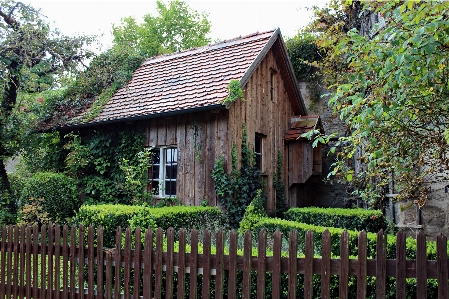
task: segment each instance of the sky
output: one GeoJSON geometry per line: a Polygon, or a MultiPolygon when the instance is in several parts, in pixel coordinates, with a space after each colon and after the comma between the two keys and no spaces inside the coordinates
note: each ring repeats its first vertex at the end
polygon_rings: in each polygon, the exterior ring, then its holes
{"type": "MultiPolygon", "coordinates": [[[[205,12],[209,14],[208,19],[212,24],[210,37],[212,41],[217,41],[247,35],[258,31],[261,32],[274,29],[279,27],[284,38],[294,36],[300,28],[304,27],[310,20],[312,13],[307,7],[318,6],[323,6],[328,0],[266,1],[241,1],[233,0],[221,1],[217,0],[203,1],[184,0],[190,8],[200,13],[205,12]]],[[[40,10],[41,14],[46,17],[48,22],[55,25],[64,35],[73,35],[81,33],[89,35],[99,35],[102,46],[99,51],[105,50],[112,45],[112,24],[119,25],[121,18],[131,16],[140,21],[145,14],[156,15],[156,0],[122,1],[90,0],[22,0],[40,10]]]]}

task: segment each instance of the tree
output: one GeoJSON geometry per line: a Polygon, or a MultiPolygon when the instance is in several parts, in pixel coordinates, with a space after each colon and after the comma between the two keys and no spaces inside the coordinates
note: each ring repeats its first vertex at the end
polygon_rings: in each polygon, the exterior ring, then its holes
{"type": "Polygon", "coordinates": [[[10,185],[5,168],[5,160],[9,157],[13,156],[20,147],[20,139],[18,117],[27,107],[20,107],[18,102],[19,94],[46,90],[57,86],[58,79],[63,77],[66,72],[76,73],[84,61],[94,55],[89,51],[85,50],[85,46],[94,40],[86,36],[73,37],[63,36],[57,31],[52,29],[42,18],[38,11],[32,7],[19,2],[8,0],[0,0],[0,90],[1,94],[0,103],[0,199],[6,202],[11,213],[16,213],[15,203],[10,198],[10,185]]]}
{"type": "Polygon", "coordinates": [[[158,0],[157,5],[158,16],[153,16],[149,14],[144,16],[144,22],[139,25],[133,17],[124,18],[119,26],[113,26],[114,48],[130,48],[134,51],[144,56],[149,57],[156,55],[175,52],[182,50],[206,45],[211,40],[205,36],[210,32],[210,23],[207,19],[207,14],[192,11],[184,1],[176,0],[171,0],[167,5],[158,0]]]}
{"type": "MultiPolygon", "coordinates": [[[[334,74],[326,76],[334,92],[329,103],[346,123],[348,128],[347,136],[339,138],[339,143],[344,147],[334,164],[332,174],[339,181],[352,183],[356,188],[355,193],[366,199],[378,198],[383,189],[393,177],[400,191],[398,199],[413,199],[421,207],[426,203],[429,183],[446,178],[442,174],[449,169],[448,146],[446,141],[449,113],[447,102],[449,91],[448,55],[449,51],[449,3],[442,1],[424,2],[420,3],[412,1],[399,2],[393,1],[385,3],[365,2],[363,8],[383,17],[370,32],[363,34],[353,26],[345,27],[341,24],[348,24],[347,19],[341,17],[330,26],[319,18],[313,25],[325,32],[320,37],[328,48],[327,62],[322,64],[323,73],[334,74]],[[354,167],[357,161],[363,164],[361,168],[354,167]]],[[[350,11],[355,2],[351,2],[347,5],[342,4],[333,7],[341,13],[350,11]]]]}

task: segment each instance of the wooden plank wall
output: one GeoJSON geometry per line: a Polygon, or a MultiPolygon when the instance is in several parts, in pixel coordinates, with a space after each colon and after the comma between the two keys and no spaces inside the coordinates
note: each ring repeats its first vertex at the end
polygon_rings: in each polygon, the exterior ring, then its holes
{"type": "MultiPolygon", "coordinates": [[[[237,101],[233,103],[229,110],[229,152],[233,144],[235,143],[240,157],[242,134],[243,134],[242,125],[245,125],[249,143],[253,145],[255,141],[255,133],[264,134],[263,147],[263,174],[267,183],[266,188],[268,198],[267,211],[275,210],[275,193],[272,184],[273,175],[276,169],[277,155],[279,150],[283,157],[284,169],[283,178],[286,184],[287,172],[287,150],[284,144],[284,135],[290,124],[290,118],[294,115],[280,72],[280,68],[272,50],[271,50],[262,61],[244,88],[244,93],[245,101],[237,101]],[[271,86],[273,87],[272,96],[270,90],[271,86]]],[[[228,167],[230,167],[230,161],[228,161],[228,167]]]]}
{"type": "Polygon", "coordinates": [[[249,144],[254,145],[256,133],[263,134],[263,173],[264,179],[267,183],[266,188],[268,199],[267,210],[275,210],[275,195],[272,183],[273,174],[276,168],[278,150],[282,154],[284,166],[283,176],[285,183],[288,176],[287,167],[287,158],[288,152],[284,143],[284,135],[290,125],[290,118],[294,114],[290,104],[287,92],[273,51],[269,51],[244,88],[245,101],[238,100],[232,104],[229,110],[221,110],[186,114],[167,118],[159,118],[145,121],[147,139],[146,146],[152,147],[174,145],[179,149],[178,158],[177,197],[186,205],[199,205],[203,199],[207,199],[210,205],[217,205],[214,184],[211,174],[215,160],[221,155],[225,157],[227,171],[231,168],[231,152],[233,144],[235,144],[240,158],[243,124],[246,128],[249,144]],[[271,96],[270,89],[273,85],[273,91],[271,96]]]}
{"type": "Polygon", "coordinates": [[[216,195],[214,189],[214,184],[211,174],[215,160],[222,154],[228,161],[228,146],[227,120],[229,112],[225,110],[202,112],[148,120],[141,124],[146,127],[146,147],[175,146],[178,148],[178,153],[177,198],[187,205],[200,205],[203,199],[207,199],[210,205],[217,205],[216,195]]]}

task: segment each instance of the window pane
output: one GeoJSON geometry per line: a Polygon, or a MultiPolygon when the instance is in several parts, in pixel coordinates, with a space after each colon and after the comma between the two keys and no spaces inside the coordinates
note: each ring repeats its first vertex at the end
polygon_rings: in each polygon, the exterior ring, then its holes
{"type": "Polygon", "coordinates": [[[177,165],[175,164],[173,165],[167,165],[166,168],[166,172],[165,179],[176,179],[177,169],[177,165]]]}
{"type": "Polygon", "coordinates": [[[176,195],[176,181],[166,181],[165,184],[165,194],[168,196],[172,196],[176,195]]]}
{"type": "Polygon", "coordinates": [[[151,175],[152,173],[151,179],[159,179],[159,172],[160,166],[156,165],[153,165],[151,168],[151,175]]]}
{"type": "Polygon", "coordinates": [[[261,153],[262,147],[261,142],[262,144],[261,139],[262,138],[256,137],[255,140],[255,152],[257,153],[261,153]]]}
{"type": "Polygon", "coordinates": [[[158,195],[159,193],[159,181],[152,181],[151,184],[151,192],[154,194],[158,195]]]}
{"type": "Polygon", "coordinates": [[[152,160],[152,164],[160,164],[160,150],[158,149],[153,149],[152,151],[151,149],[152,157],[151,155],[152,160]]]}
{"type": "Polygon", "coordinates": [[[262,162],[262,156],[260,154],[256,154],[255,156],[256,160],[256,164],[255,166],[260,170],[261,170],[262,162]]]}
{"type": "Polygon", "coordinates": [[[173,163],[177,163],[177,149],[173,148],[170,148],[166,149],[166,163],[169,164],[173,163]]]}

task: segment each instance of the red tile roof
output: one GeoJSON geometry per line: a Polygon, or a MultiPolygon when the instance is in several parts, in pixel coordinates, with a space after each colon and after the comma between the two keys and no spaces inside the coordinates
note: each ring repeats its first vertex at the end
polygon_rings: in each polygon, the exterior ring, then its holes
{"type": "Polygon", "coordinates": [[[92,122],[98,122],[109,121],[127,118],[141,117],[159,113],[170,112],[219,104],[228,95],[227,86],[232,79],[240,80],[245,74],[255,60],[262,51],[276,31],[268,31],[234,39],[216,44],[172,54],[161,56],[146,60],[135,72],[130,82],[124,87],[117,91],[104,107],[102,111],[92,122]]]}
{"type": "Polygon", "coordinates": [[[299,140],[304,139],[301,135],[316,129],[322,129],[321,123],[320,119],[318,115],[313,115],[309,116],[296,116],[292,117],[292,123],[289,129],[284,136],[284,140],[289,141],[299,140]]]}

